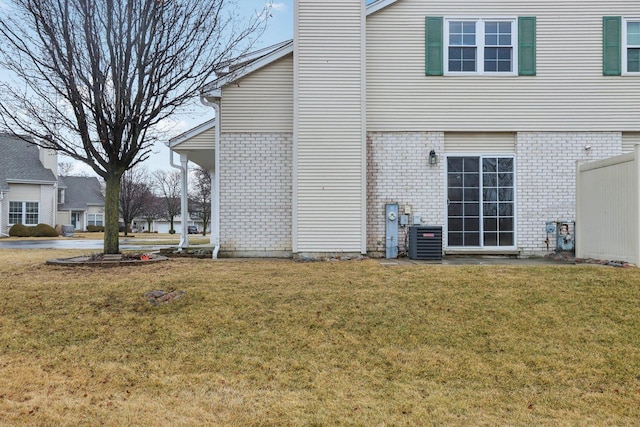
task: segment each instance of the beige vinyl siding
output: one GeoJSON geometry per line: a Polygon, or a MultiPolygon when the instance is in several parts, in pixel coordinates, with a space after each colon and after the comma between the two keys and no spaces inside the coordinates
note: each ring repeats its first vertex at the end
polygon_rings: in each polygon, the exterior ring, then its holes
{"type": "Polygon", "coordinates": [[[297,3],[297,45],[299,73],[296,80],[297,109],[294,156],[295,179],[294,200],[294,252],[303,253],[328,252],[365,252],[365,225],[364,166],[365,152],[363,99],[364,95],[363,28],[364,2],[360,0],[302,0],[297,3]]]}
{"type": "Polygon", "coordinates": [[[607,15],[640,16],[637,0],[431,0],[402,0],[368,17],[367,23],[367,118],[369,131],[613,131],[640,131],[640,77],[602,77],[602,17],[607,15]],[[425,16],[472,18],[535,16],[537,20],[537,76],[526,77],[512,76],[455,76],[425,77],[425,16]]]}
{"type": "Polygon", "coordinates": [[[445,153],[466,153],[470,154],[474,153],[483,154],[506,154],[515,153],[516,137],[515,133],[471,133],[447,132],[445,135],[445,153]]]}
{"type": "Polygon", "coordinates": [[[640,145],[640,132],[622,132],[622,152],[629,152],[634,151],[636,145],[640,145]]]}
{"type": "Polygon", "coordinates": [[[206,130],[185,140],[176,146],[175,149],[179,151],[191,150],[208,149],[213,149],[215,144],[215,128],[213,127],[206,130]]]}
{"type": "Polygon", "coordinates": [[[57,224],[64,225],[72,224],[71,223],[71,213],[68,211],[58,211],[57,214],[56,220],[57,224]]]}
{"type": "Polygon", "coordinates": [[[10,201],[20,201],[37,202],[41,202],[41,186],[38,184],[10,184],[10,191],[7,195],[10,201]]]}
{"type": "Polygon", "coordinates": [[[221,109],[221,130],[226,133],[241,132],[292,132],[293,128],[293,55],[288,55],[224,87],[222,94],[221,109]]]}

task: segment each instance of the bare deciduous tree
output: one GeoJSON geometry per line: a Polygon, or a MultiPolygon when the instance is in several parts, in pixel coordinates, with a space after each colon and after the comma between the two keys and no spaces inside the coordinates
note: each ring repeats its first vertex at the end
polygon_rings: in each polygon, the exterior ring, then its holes
{"type": "MultiPolygon", "coordinates": [[[[170,233],[175,233],[174,222],[174,218],[181,213],[181,171],[175,170],[170,172],[162,171],[156,171],[153,173],[154,187],[156,192],[162,200],[163,208],[159,217],[170,222],[170,233]]],[[[182,226],[186,227],[186,218],[182,218],[182,226]]]]}
{"type": "Polygon", "coordinates": [[[211,173],[207,170],[201,167],[199,167],[193,170],[189,211],[192,216],[199,218],[203,221],[203,236],[206,236],[206,232],[211,218],[211,173]]]}
{"type": "Polygon", "coordinates": [[[85,163],[104,179],[106,185],[104,253],[118,253],[118,198],[121,178],[126,171],[147,159],[157,137],[153,128],[199,94],[200,88],[232,57],[245,53],[264,27],[268,14],[263,11],[240,22],[238,12],[230,9],[231,0],[5,0],[0,18],[0,66],[12,72],[13,80],[0,83],[0,121],[11,133],[35,139],[38,144],[85,163]]]}
{"type": "Polygon", "coordinates": [[[124,223],[124,236],[128,235],[129,228],[135,218],[142,214],[145,206],[149,204],[154,197],[151,190],[150,180],[146,169],[139,167],[126,171],[121,180],[121,187],[119,197],[119,211],[124,223]]]}
{"type": "Polygon", "coordinates": [[[61,176],[69,176],[72,174],[74,167],[73,162],[60,161],[62,162],[58,162],[58,175],[61,176]]]}
{"type": "Polygon", "coordinates": [[[152,232],[152,227],[153,221],[159,219],[162,214],[164,210],[162,204],[163,200],[153,194],[150,199],[143,207],[141,212],[141,216],[147,223],[147,228],[148,232],[152,232]]]}

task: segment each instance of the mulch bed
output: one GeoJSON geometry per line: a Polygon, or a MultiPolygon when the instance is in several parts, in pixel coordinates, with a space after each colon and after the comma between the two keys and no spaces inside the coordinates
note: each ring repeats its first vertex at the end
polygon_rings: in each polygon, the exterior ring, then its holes
{"type": "Polygon", "coordinates": [[[545,258],[554,260],[559,261],[563,261],[578,264],[593,264],[623,268],[633,268],[637,267],[635,264],[623,261],[607,260],[601,260],[590,258],[576,258],[573,253],[569,252],[553,252],[546,255],[545,258]]]}

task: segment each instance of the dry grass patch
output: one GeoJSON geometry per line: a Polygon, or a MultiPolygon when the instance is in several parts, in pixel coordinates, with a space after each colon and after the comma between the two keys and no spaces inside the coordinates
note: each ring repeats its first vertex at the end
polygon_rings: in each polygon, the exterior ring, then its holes
{"type": "Polygon", "coordinates": [[[0,291],[4,302],[0,307],[0,421],[11,424],[59,425],[96,424],[119,425],[432,425],[561,424],[573,425],[634,424],[640,417],[640,270],[579,266],[519,267],[460,266],[382,267],[378,262],[296,263],[289,261],[221,261],[178,259],[148,267],[99,269],[43,266],[44,259],[76,255],[59,251],[0,251],[0,291]],[[187,291],[185,298],[155,309],[143,299],[143,292],[155,289],[187,291]]]}

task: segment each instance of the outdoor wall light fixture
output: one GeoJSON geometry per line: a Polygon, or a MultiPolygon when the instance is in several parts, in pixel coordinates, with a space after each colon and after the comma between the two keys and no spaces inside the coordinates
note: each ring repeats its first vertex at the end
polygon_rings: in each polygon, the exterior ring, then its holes
{"type": "Polygon", "coordinates": [[[428,161],[429,164],[432,165],[436,165],[438,162],[438,157],[435,151],[436,150],[431,150],[429,154],[428,161]]]}

